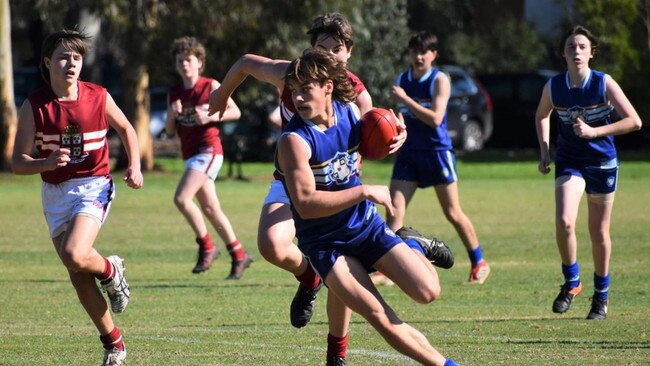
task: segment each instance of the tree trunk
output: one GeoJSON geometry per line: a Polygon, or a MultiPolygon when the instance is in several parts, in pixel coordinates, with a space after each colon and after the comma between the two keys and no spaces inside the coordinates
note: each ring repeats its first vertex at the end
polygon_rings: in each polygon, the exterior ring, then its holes
{"type": "Polygon", "coordinates": [[[11,159],[17,124],[17,118],[13,90],[13,74],[11,44],[11,28],[9,0],[0,0],[0,151],[2,151],[2,157],[0,161],[0,171],[9,171],[11,168],[11,159]]]}

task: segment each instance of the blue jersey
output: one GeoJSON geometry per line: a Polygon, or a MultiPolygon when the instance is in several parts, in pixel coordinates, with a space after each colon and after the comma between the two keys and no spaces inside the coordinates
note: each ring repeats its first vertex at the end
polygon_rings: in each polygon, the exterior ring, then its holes
{"type": "MultiPolygon", "coordinates": [[[[399,103],[398,108],[404,117],[408,133],[407,138],[401,150],[434,150],[439,151],[452,149],[451,139],[448,134],[447,127],[447,115],[446,111],[440,126],[433,128],[419,120],[403,103],[399,103]]],[[[406,72],[400,74],[397,79],[396,85],[404,89],[408,96],[427,109],[431,109],[434,90],[434,83],[439,71],[437,68],[432,68],[417,80],[414,81],[411,68],[406,72]]]]}
{"type": "MultiPolygon", "coordinates": [[[[317,190],[328,191],[338,191],[361,185],[358,168],[360,133],[359,117],[358,111],[348,104],[333,100],[335,124],[331,127],[324,131],[311,122],[303,120],[298,113],[294,115],[282,133],[295,135],[301,138],[310,151],[309,163],[313,173],[317,190]]],[[[364,201],[331,216],[314,219],[302,219],[292,205],[292,212],[295,223],[296,233],[300,247],[315,243],[345,244],[368,236],[366,224],[377,211],[372,201],[364,201]]],[[[277,169],[282,174],[281,169],[277,169]]]]}
{"type": "Polygon", "coordinates": [[[596,127],[613,123],[611,117],[612,107],[608,102],[606,96],[606,74],[595,70],[591,70],[582,88],[570,88],[569,77],[568,73],[558,75],[549,80],[550,97],[553,107],[557,111],[559,116],[556,160],[577,162],[588,165],[616,164],[617,155],[613,136],[606,136],[593,139],[586,139],[576,136],[573,130],[573,125],[577,117],[581,117],[590,127],[596,127]]]}

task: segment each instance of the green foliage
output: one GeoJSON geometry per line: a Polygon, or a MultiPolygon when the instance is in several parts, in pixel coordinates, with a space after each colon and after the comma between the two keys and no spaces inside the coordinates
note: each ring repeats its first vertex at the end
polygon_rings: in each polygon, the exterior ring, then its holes
{"type": "MultiPolygon", "coordinates": [[[[432,189],[418,191],[408,210],[407,221],[424,233],[444,238],[457,256],[453,269],[438,271],[442,287],[442,297],[427,306],[414,303],[395,286],[378,289],[399,316],[419,330],[440,351],[463,365],[646,365],[650,354],[646,320],[650,315],[647,269],[650,264],[647,223],[647,189],[650,184],[650,162],[629,162],[624,157],[611,227],[614,249],[611,260],[612,282],[608,320],[599,323],[583,320],[588,312],[592,269],[585,198],[581,204],[578,225],[578,256],[586,289],[566,315],[553,314],[549,308],[562,280],[554,234],[552,177],[536,174],[536,161],[474,163],[458,160],[463,211],[472,219],[493,274],[482,287],[465,285],[470,266],[463,247],[453,227],[446,221],[432,189]]],[[[244,173],[251,181],[218,180],[216,184],[221,203],[244,247],[253,253],[256,260],[240,281],[225,281],[230,265],[225,250],[209,271],[198,276],[191,273],[197,251],[191,230],[173,203],[172,197],[183,167],[180,159],[163,162],[173,171],[147,174],[144,189],[134,191],[117,182],[117,196],[95,246],[100,253],[124,255],[132,295],[128,310],[113,318],[126,339],[129,366],[174,365],[324,365],[328,327],[325,309],[327,288],[319,295],[314,318],[307,327],[297,330],[289,325],[289,304],[297,286],[293,276],[269,264],[259,254],[255,245],[259,211],[273,168],[271,164],[244,164],[244,173]]],[[[39,176],[0,175],[0,220],[3,224],[0,239],[0,363],[4,366],[43,365],[98,365],[102,352],[96,331],[77,300],[65,270],[54,251],[41,213],[39,176]]],[[[364,319],[354,314],[350,328],[348,357],[351,365],[365,366],[414,365],[392,349],[364,319]]],[[[364,162],[364,182],[371,184],[387,184],[390,173],[390,163],[364,162]]]]}
{"type": "Polygon", "coordinates": [[[449,36],[447,48],[454,63],[470,68],[478,72],[489,73],[530,71],[536,69],[546,57],[546,49],[537,31],[529,24],[513,19],[495,23],[491,32],[475,34],[469,34],[462,32],[455,32],[449,36]]]}

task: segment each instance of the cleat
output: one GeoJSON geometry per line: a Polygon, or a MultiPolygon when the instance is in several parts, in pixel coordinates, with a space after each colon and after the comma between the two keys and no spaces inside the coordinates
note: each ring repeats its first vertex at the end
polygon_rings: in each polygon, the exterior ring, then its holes
{"type": "Polygon", "coordinates": [[[441,268],[448,269],[452,267],[454,263],[453,255],[449,247],[444,244],[444,242],[434,237],[432,239],[428,239],[421,234],[416,230],[414,228],[405,226],[395,232],[402,240],[413,239],[421,246],[424,251],[426,258],[430,260],[433,265],[441,268]]]}
{"type": "Polygon", "coordinates": [[[127,354],[126,347],[123,351],[116,348],[110,349],[104,349],[104,357],[101,366],[120,366],[124,365],[127,354]]]}
{"type": "Polygon", "coordinates": [[[327,359],[327,361],[326,366],[347,366],[347,362],[346,359],[338,356],[334,356],[327,359]]]}
{"type": "Polygon", "coordinates": [[[555,313],[563,313],[568,311],[574,298],[582,291],[583,287],[581,282],[579,282],[578,286],[573,288],[568,288],[567,284],[562,285],[560,293],[557,296],[553,303],[552,310],[555,313]]]}
{"type": "Polygon", "coordinates": [[[590,311],[586,319],[593,320],[605,320],[607,315],[608,303],[607,299],[604,300],[599,297],[592,297],[592,303],[590,311]]]}
{"type": "Polygon", "coordinates": [[[114,255],[106,258],[113,265],[115,273],[113,279],[106,284],[101,285],[102,289],[107,293],[113,313],[120,313],[124,311],[129,301],[130,293],[129,286],[124,275],[125,269],[123,262],[125,261],[118,256],[114,255]]]}
{"type": "Polygon", "coordinates": [[[210,268],[214,260],[218,258],[220,254],[219,248],[214,247],[213,251],[201,251],[199,250],[197,263],[191,272],[197,274],[206,271],[210,268]]]}
{"type": "Polygon", "coordinates": [[[245,258],[242,260],[232,260],[231,265],[231,270],[230,274],[225,278],[228,280],[237,280],[241,278],[245,269],[248,268],[253,261],[253,258],[247,253],[245,253],[245,258]]]}
{"type": "Polygon", "coordinates": [[[486,280],[490,273],[490,268],[488,264],[485,260],[481,260],[476,266],[472,267],[471,271],[469,276],[468,283],[473,284],[483,284],[486,280]]]}
{"type": "Polygon", "coordinates": [[[299,284],[298,289],[291,303],[290,310],[290,320],[293,327],[298,328],[304,327],[308,324],[312,317],[317,296],[319,291],[323,285],[323,281],[321,280],[318,286],[313,289],[307,289],[303,284],[299,284]]]}
{"type": "Polygon", "coordinates": [[[394,285],[394,282],[389,278],[382,273],[380,272],[374,272],[371,276],[371,281],[377,286],[390,286],[394,285]]]}

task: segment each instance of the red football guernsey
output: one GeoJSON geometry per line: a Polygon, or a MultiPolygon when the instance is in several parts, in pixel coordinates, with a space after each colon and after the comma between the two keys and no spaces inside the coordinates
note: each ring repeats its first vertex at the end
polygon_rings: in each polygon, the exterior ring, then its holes
{"type": "Polygon", "coordinates": [[[78,99],[73,101],[62,101],[57,99],[50,86],[44,86],[29,96],[35,123],[35,144],[41,158],[46,158],[54,151],[60,148],[70,149],[70,162],[64,167],[41,173],[42,180],[48,183],[57,184],[73,178],[78,178],[94,176],[104,176],[110,173],[109,152],[106,136],[108,129],[108,125],[106,117],[106,101],[107,91],[102,87],[88,82],[78,81],[78,99]]]}
{"type": "Polygon", "coordinates": [[[182,83],[171,87],[169,91],[169,102],[171,103],[177,100],[181,101],[183,108],[182,113],[176,118],[176,125],[181,143],[182,156],[184,160],[189,158],[202,152],[210,152],[214,154],[224,154],[219,136],[219,130],[217,126],[217,122],[213,122],[203,125],[197,125],[196,107],[207,107],[212,86],[213,79],[200,76],[193,88],[189,89],[185,89],[182,83]]]}

